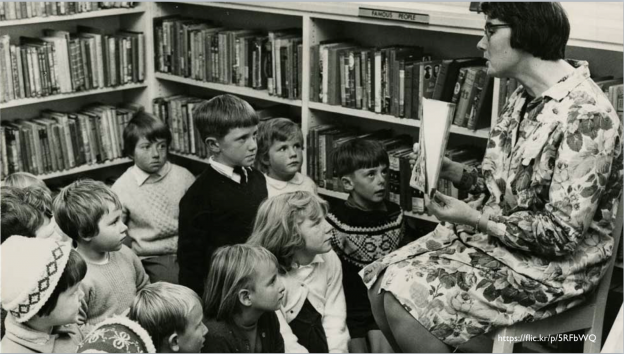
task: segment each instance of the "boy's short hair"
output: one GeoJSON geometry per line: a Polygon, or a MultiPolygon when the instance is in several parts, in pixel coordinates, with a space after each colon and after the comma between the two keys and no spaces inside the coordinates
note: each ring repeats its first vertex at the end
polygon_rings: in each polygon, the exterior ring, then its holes
{"type": "Polygon", "coordinates": [[[167,125],[153,115],[144,112],[140,112],[133,118],[129,122],[123,133],[124,150],[124,154],[129,157],[133,157],[134,152],[137,142],[144,137],[150,142],[154,142],[158,139],[165,139],[168,147],[171,142],[172,135],[167,125]]]}
{"type": "Polygon", "coordinates": [[[34,207],[41,212],[48,218],[52,218],[53,215],[52,210],[52,198],[50,193],[48,189],[42,188],[36,185],[32,185],[23,189],[24,193],[24,201],[28,204],[34,207]]]}
{"type": "Polygon", "coordinates": [[[26,190],[13,187],[2,187],[0,192],[1,196],[0,204],[1,212],[1,244],[9,237],[15,235],[19,235],[29,237],[36,237],[36,232],[43,224],[45,220],[45,216],[43,212],[39,210],[34,206],[26,202],[26,190]]]}
{"type": "Polygon", "coordinates": [[[138,322],[148,332],[154,343],[158,346],[174,332],[180,334],[184,333],[188,325],[188,318],[191,311],[194,306],[199,306],[200,310],[202,305],[200,297],[190,288],[180,285],[173,284],[165,282],[158,282],[146,286],[138,292],[130,308],[128,316],[131,320],[138,322]]]}
{"type": "Polygon", "coordinates": [[[72,249],[64,271],[60,278],[56,287],[48,300],[38,312],[38,316],[49,316],[55,308],[60,294],[77,284],[84,279],[87,271],[87,264],[81,255],[76,251],[72,249]]]}
{"type": "Polygon", "coordinates": [[[25,188],[29,186],[35,185],[45,189],[49,192],[50,191],[46,184],[40,179],[34,175],[30,173],[26,172],[15,172],[15,173],[8,175],[3,182],[2,186],[12,187],[19,188],[25,188]]]}
{"type": "Polygon", "coordinates": [[[99,232],[98,224],[102,216],[109,211],[108,203],[112,203],[116,207],[121,209],[122,205],[116,194],[107,186],[102,182],[89,179],[84,179],[76,181],[65,187],[61,191],[54,200],[53,205],[53,209],[56,221],[61,230],[76,242],[96,236],[99,232]]]}
{"type": "Polygon", "coordinates": [[[262,247],[243,244],[237,244],[230,246],[223,246],[216,250],[212,257],[208,275],[205,283],[204,298],[204,316],[208,319],[215,319],[219,321],[228,320],[241,309],[237,292],[245,288],[254,289],[254,280],[256,273],[256,268],[264,262],[278,266],[277,258],[269,251],[262,247]]]}
{"type": "Polygon", "coordinates": [[[387,153],[383,146],[380,142],[374,140],[360,139],[354,139],[341,144],[332,154],[333,163],[335,167],[337,175],[340,178],[353,173],[359,169],[374,168],[383,165],[389,166],[389,158],[387,153]]]}
{"type": "Polygon", "coordinates": [[[294,122],[286,118],[275,118],[259,123],[257,139],[257,166],[261,171],[266,173],[268,170],[268,166],[263,162],[263,158],[268,157],[269,150],[274,142],[285,142],[292,139],[298,139],[301,143],[303,149],[303,135],[299,126],[294,122]]]}
{"type": "Polygon", "coordinates": [[[255,111],[248,102],[230,94],[223,94],[215,97],[207,101],[204,101],[197,105],[193,111],[194,124],[199,131],[203,142],[209,137],[220,139],[227,135],[233,129],[251,127],[257,125],[259,121],[255,111]]]}

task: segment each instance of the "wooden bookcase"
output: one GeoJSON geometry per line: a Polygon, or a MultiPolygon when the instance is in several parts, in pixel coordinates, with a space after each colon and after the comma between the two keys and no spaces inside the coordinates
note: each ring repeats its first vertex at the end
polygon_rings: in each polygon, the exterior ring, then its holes
{"type": "MultiPolygon", "coordinates": [[[[418,3],[344,2],[293,3],[285,2],[149,2],[132,9],[115,9],[53,18],[0,21],[0,32],[17,36],[39,34],[42,28],[54,28],[72,30],[77,23],[112,30],[121,28],[144,32],[146,48],[146,80],[142,83],[120,88],[104,89],[49,97],[8,102],[0,105],[1,120],[35,117],[40,109],[77,110],[87,101],[113,104],[125,101],[142,104],[150,113],[153,98],[182,94],[199,97],[210,97],[223,93],[235,94],[257,105],[276,103],[287,106],[292,118],[301,122],[304,135],[315,125],[338,122],[368,130],[389,128],[398,133],[407,133],[416,137],[418,133],[418,121],[310,101],[311,54],[310,47],[326,39],[351,38],[363,45],[384,46],[395,44],[420,45],[436,58],[450,58],[466,56],[482,56],[475,46],[483,34],[484,16],[468,11],[469,3],[450,3],[422,2],[418,3]],[[154,71],[154,29],[153,19],[170,15],[179,15],[191,18],[213,20],[229,28],[252,29],[267,31],[289,28],[301,28],[303,36],[302,100],[290,100],[270,95],[266,92],[244,87],[205,82],[154,71]],[[429,16],[429,24],[358,17],[360,7],[425,14],[429,16]]],[[[579,3],[564,3],[572,24],[572,32],[566,57],[587,60],[593,75],[621,77],[623,58],[622,3],[583,4],[579,3]]],[[[452,143],[475,145],[485,149],[489,128],[474,131],[454,126],[451,131],[452,143]]],[[[114,167],[127,166],[130,160],[121,159],[97,166],[89,166],[54,174],[43,178],[73,178],[73,175],[87,171],[101,173],[114,167]]],[[[172,153],[174,159],[181,164],[204,164],[204,160],[197,157],[172,153]]],[[[323,195],[345,198],[344,194],[321,189],[323,195]]],[[[409,213],[408,216],[429,221],[436,221],[431,217],[409,213]]]]}

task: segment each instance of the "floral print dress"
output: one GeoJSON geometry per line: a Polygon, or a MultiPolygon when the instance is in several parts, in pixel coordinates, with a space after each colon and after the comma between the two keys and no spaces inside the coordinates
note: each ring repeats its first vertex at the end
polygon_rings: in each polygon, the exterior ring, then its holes
{"type": "Polygon", "coordinates": [[[434,335],[448,345],[457,346],[478,335],[522,321],[534,321],[560,313],[583,302],[585,294],[596,287],[605,271],[614,247],[612,231],[622,187],[622,156],[620,120],[607,98],[589,77],[587,62],[569,61],[575,68],[573,73],[530,102],[523,86],[515,91],[491,132],[481,170],[465,170],[462,180],[473,196],[471,204],[486,201],[480,208],[490,217],[486,233],[474,233],[471,227],[460,225],[438,226],[435,231],[405,246],[363,269],[360,273],[369,290],[379,279],[380,289],[391,292],[410,314],[434,335]]]}

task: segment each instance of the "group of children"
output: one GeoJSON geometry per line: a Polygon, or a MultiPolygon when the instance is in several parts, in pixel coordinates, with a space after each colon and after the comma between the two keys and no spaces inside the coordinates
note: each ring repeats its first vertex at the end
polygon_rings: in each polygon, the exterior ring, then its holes
{"type": "Polygon", "coordinates": [[[166,125],[150,114],[140,113],[130,121],[123,134],[125,152],[135,163],[111,187],[93,180],[78,180],[63,188],[53,199],[44,183],[24,173],[9,176],[2,186],[2,308],[7,311],[2,351],[41,352],[109,351],[205,352],[388,352],[392,350],[375,323],[366,291],[358,272],[365,266],[398,248],[406,239],[401,207],[387,200],[389,158],[381,143],[360,139],[349,140],[336,149],[333,159],[348,199],[328,203],[319,197],[313,180],[299,172],[303,161],[303,135],[296,123],[281,117],[260,123],[251,105],[232,95],[220,95],[197,106],[193,120],[211,154],[206,170],[196,178],[187,170],[168,161],[167,151],[172,137],[166,125]]]}

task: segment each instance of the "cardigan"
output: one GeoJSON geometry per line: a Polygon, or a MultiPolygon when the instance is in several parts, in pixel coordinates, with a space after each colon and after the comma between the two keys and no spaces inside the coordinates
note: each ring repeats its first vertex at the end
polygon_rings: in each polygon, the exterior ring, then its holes
{"type": "Polygon", "coordinates": [[[140,257],[156,256],[173,254],[177,253],[179,202],[196,178],[186,169],[174,164],[166,163],[158,174],[148,175],[143,172],[148,178],[142,178],[143,183],[138,183],[136,172],[141,172],[136,165],[131,167],[113,184],[112,189],[118,196],[123,206],[123,218],[128,227],[128,236],[132,239],[131,248],[140,257]]]}
{"type": "MultiPolygon", "coordinates": [[[[206,320],[205,324],[208,330],[202,351],[204,353],[232,353],[236,352],[245,353],[250,353],[251,349],[248,340],[240,333],[235,325],[229,322],[212,320],[206,320]]],[[[257,324],[257,335],[261,341],[262,349],[261,353],[284,353],[284,341],[280,333],[280,325],[277,316],[274,312],[267,312],[260,317],[257,324]]]]}
{"type": "Polygon", "coordinates": [[[201,296],[203,292],[203,285],[208,272],[212,253],[220,246],[245,242],[251,233],[257,210],[263,200],[267,198],[266,182],[263,174],[254,169],[247,169],[247,183],[240,184],[218,172],[210,165],[197,179],[181,200],[180,205],[178,250],[178,260],[180,269],[179,278],[180,284],[189,287],[201,296]]]}
{"type": "Polygon", "coordinates": [[[285,293],[282,302],[281,311],[289,324],[298,314],[307,299],[322,317],[322,323],[326,335],[330,353],[348,353],[347,345],[350,339],[349,332],[346,325],[346,304],[342,281],[342,270],[340,262],[334,250],[327,253],[317,255],[310,264],[293,268],[282,276],[285,288],[285,293]]]}
{"type": "Polygon", "coordinates": [[[0,343],[0,347],[3,353],[75,353],[79,344],[83,338],[82,334],[76,324],[54,327],[51,334],[41,332],[28,327],[25,324],[17,322],[13,317],[9,315],[4,324],[6,331],[5,335],[0,343]]]}

